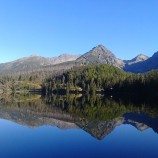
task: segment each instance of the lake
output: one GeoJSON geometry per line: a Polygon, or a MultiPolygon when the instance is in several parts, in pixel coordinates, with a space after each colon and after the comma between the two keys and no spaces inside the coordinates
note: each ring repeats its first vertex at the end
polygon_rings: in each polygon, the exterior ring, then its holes
{"type": "Polygon", "coordinates": [[[125,99],[107,97],[99,95],[97,96],[82,96],[78,95],[42,97],[39,95],[19,96],[0,96],[0,157],[4,158],[23,157],[61,158],[62,157],[74,158],[83,157],[89,158],[102,157],[148,157],[153,158],[158,156],[158,105],[156,101],[152,102],[140,100],[135,101],[131,99],[127,101],[127,97],[125,101],[125,99]]]}

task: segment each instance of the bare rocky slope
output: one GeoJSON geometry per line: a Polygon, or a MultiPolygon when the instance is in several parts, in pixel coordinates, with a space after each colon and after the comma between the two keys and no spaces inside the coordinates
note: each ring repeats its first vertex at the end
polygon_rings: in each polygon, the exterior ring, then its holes
{"type": "Polygon", "coordinates": [[[0,110],[0,118],[12,121],[13,122],[30,127],[36,127],[48,125],[51,126],[55,126],[62,129],[70,129],[74,128],[77,129],[82,128],[80,129],[84,130],[90,134],[94,137],[100,140],[104,139],[104,138],[112,132],[116,127],[121,125],[124,124],[128,124],[133,126],[137,129],[141,131],[143,131],[149,128],[152,128],[157,134],[158,132],[158,128],[157,126],[158,118],[152,118],[144,114],[132,113],[127,113],[122,116],[119,117],[112,120],[104,121],[85,121],[87,122],[82,121],[81,122],[79,118],[75,118],[71,115],[62,113],[59,109],[59,112],[58,110],[54,113],[38,112],[27,110],[23,110],[16,108],[13,107],[9,108],[3,106],[0,110]]]}
{"type": "Polygon", "coordinates": [[[149,71],[154,69],[158,69],[158,52],[155,53],[152,57],[148,57],[145,55],[141,54],[137,56],[131,60],[122,60],[116,57],[112,52],[102,45],[98,45],[91,50],[84,54],[80,56],[81,55],[72,55],[64,54],[57,57],[47,58],[34,55],[29,57],[22,58],[11,62],[0,64],[0,74],[7,74],[15,72],[43,71],[44,70],[54,71],[58,71],[70,69],[74,67],[75,66],[84,66],[90,64],[106,64],[115,66],[121,68],[126,71],[136,73],[140,73],[149,71]]]}
{"type": "Polygon", "coordinates": [[[35,55],[29,56],[31,57],[25,57],[11,62],[5,63],[0,64],[0,73],[7,72],[8,72],[8,73],[13,71],[15,72],[22,71],[26,71],[37,70],[47,66],[51,66],[66,62],[68,62],[76,60],[80,55],[72,55],[68,54],[65,54],[61,55],[57,57],[47,58],[35,55]]]}
{"type": "Polygon", "coordinates": [[[125,71],[136,73],[141,73],[146,72],[152,70],[157,70],[158,68],[158,52],[157,52],[151,57],[146,59],[146,60],[139,62],[137,62],[133,64],[126,64],[126,66],[124,68],[125,71]]]}
{"type": "Polygon", "coordinates": [[[75,61],[85,65],[92,63],[95,64],[106,64],[111,65],[122,68],[123,66],[124,68],[124,62],[121,60],[115,57],[115,56],[112,52],[102,45],[98,45],[98,46],[93,48],[93,49],[81,56],[75,61]]]}
{"type": "Polygon", "coordinates": [[[128,65],[132,65],[138,63],[138,62],[142,62],[148,59],[149,59],[149,57],[143,54],[140,54],[134,58],[130,60],[124,60],[124,63],[128,65]]]}

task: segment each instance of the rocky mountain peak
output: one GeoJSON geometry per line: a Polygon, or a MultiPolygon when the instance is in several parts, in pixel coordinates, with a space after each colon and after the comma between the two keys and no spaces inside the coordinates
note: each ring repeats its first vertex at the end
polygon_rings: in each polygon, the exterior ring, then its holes
{"type": "MultiPolygon", "coordinates": [[[[0,64],[0,73],[4,73],[6,74],[14,71],[15,72],[24,71],[35,70],[47,67],[47,66],[51,66],[60,65],[60,70],[71,68],[74,66],[85,66],[89,64],[106,64],[115,66],[121,68],[126,71],[131,72],[137,73],[150,71],[150,70],[154,69],[158,69],[158,51],[154,53],[154,55],[153,56],[149,58],[149,57],[143,54],[140,54],[131,60],[122,60],[117,58],[111,51],[101,44],[97,46],[96,46],[86,53],[82,55],[63,54],[57,57],[48,57],[50,58],[40,56],[35,54],[32,54],[31,56],[18,59],[14,61],[9,62],[0,64]]],[[[56,66],[55,70],[59,70],[59,66],[56,66]]]]}
{"type": "Polygon", "coordinates": [[[101,49],[106,50],[104,49],[108,50],[107,49],[104,45],[100,44],[95,47],[93,47],[97,49],[101,49]]]}
{"type": "Polygon", "coordinates": [[[143,54],[140,54],[134,58],[130,60],[124,60],[124,61],[126,65],[127,66],[131,65],[142,62],[148,59],[149,59],[149,57],[143,54]]]}
{"type": "Polygon", "coordinates": [[[115,56],[112,52],[102,45],[98,45],[88,52],[84,54],[76,60],[78,61],[76,62],[79,62],[85,65],[90,64],[88,63],[99,64],[107,64],[112,65],[118,67],[123,67],[124,64],[123,61],[115,57],[115,56]]]}
{"type": "Polygon", "coordinates": [[[126,61],[126,66],[124,68],[125,71],[127,71],[135,73],[139,73],[146,72],[152,70],[157,70],[158,68],[158,52],[155,52],[153,56],[149,58],[150,57],[145,57],[145,59],[143,55],[143,58],[139,58],[139,60],[134,59],[136,60],[132,62],[127,61],[129,62],[126,61]]]}
{"type": "Polygon", "coordinates": [[[143,54],[140,54],[133,59],[138,62],[147,60],[149,57],[143,54]]]}
{"type": "Polygon", "coordinates": [[[92,49],[89,53],[96,55],[102,55],[100,54],[104,55],[102,54],[106,55],[110,55],[114,56],[114,54],[109,50],[107,48],[100,44],[100,45],[97,46],[92,49]]]}
{"type": "MultiPolygon", "coordinates": [[[[58,57],[54,57],[50,58],[43,57],[36,55],[32,55],[27,57],[21,58],[11,62],[0,64],[0,73],[6,73],[16,71],[16,72],[21,71],[37,70],[38,69],[45,66],[55,65],[58,64],[70,61],[74,61],[80,56],[78,55],[72,55],[64,54],[58,57]]],[[[64,66],[63,69],[65,68],[64,66]]]]}

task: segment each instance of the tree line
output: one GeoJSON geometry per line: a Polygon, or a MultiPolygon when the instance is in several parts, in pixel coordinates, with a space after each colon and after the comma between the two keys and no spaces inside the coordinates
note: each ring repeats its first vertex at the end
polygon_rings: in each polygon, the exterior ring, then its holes
{"type": "Polygon", "coordinates": [[[12,92],[21,91],[25,90],[28,91],[33,90],[40,89],[43,94],[48,94],[56,93],[60,94],[73,93],[85,93],[89,94],[102,93],[107,93],[112,94],[110,93],[121,94],[131,94],[136,95],[140,94],[151,95],[158,95],[158,71],[152,71],[142,74],[135,74],[124,72],[122,69],[104,64],[96,65],[91,64],[87,66],[75,67],[69,70],[62,71],[58,72],[46,71],[40,71],[17,73],[9,75],[0,76],[0,89],[4,91],[8,90],[12,92]]]}
{"type": "Polygon", "coordinates": [[[146,94],[157,95],[158,93],[158,71],[151,71],[144,74],[134,74],[125,72],[122,70],[116,67],[103,64],[99,65],[89,65],[86,67],[80,67],[69,70],[59,75],[55,75],[45,79],[42,83],[42,87],[43,91],[47,94],[54,92],[52,91],[61,93],[60,92],[64,91],[67,93],[71,92],[74,93],[81,93],[79,92],[85,93],[89,93],[93,94],[99,92],[108,93],[133,94],[137,95],[138,94],[146,94]]]}

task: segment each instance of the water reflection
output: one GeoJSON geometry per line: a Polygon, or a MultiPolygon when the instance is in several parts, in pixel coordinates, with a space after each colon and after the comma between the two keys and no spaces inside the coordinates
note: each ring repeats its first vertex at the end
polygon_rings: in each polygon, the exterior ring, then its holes
{"type": "Polygon", "coordinates": [[[4,95],[0,97],[0,118],[13,121],[19,124],[31,127],[37,127],[47,125],[55,126],[62,129],[81,129],[87,132],[99,140],[101,140],[111,133],[116,127],[124,124],[128,124],[133,126],[140,131],[144,131],[149,128],[158,133],[158,107],[156,102],[146,102],[143,100],[137,100],[137,101],[130,99],[130,101],[127,101],[127,96],[125,100],[123,99],[98,95],[92,96],[73,95],[63,96],[57,96],[55,95],[47,97],[43,97],[39,95],[35,95],[19,96],[21,95],[9,96],[4,95]]]}

